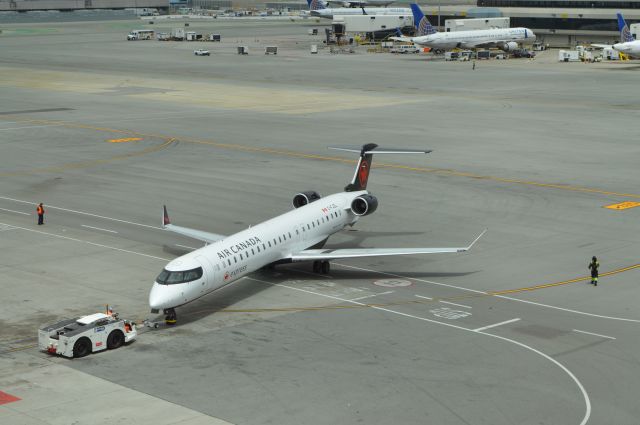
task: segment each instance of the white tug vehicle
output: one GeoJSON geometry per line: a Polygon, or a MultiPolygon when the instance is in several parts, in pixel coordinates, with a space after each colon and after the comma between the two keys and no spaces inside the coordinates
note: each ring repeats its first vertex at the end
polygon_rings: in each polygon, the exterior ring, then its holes
{"type": "Polygon", "coordinates": [[[112,309],[107,309],[107,313],[97,313],[72,319],[67,319],[39,329],[39,349],[52,354],[56,354],[71,358],[83,357],[93,352],[109,349],[115,349],[135,339],[137,335],[137,330],[134,322],[118,318],[118,313],[113,313],[112,309]]]}

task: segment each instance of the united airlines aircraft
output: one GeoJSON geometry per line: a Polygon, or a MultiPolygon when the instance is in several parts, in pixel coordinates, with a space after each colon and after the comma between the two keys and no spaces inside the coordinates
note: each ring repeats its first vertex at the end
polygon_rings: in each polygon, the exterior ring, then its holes
{"type": "Polygon", "coordinates": [[[612,48],[617,51],[625,54],[631,57],[640,58],[640,41],[634,39],[626,22],[622,14],[617,12],[617,17],[621,40],[620,42],[613,45],[609,45],[593,44],[593,46],[604,48],[612,48]]]}
{"type": "Polygon", "coordinates": [[[324,0],[307,0],[309,7],[309,14],[312,16],[331,19],[335,16],[352,15],[403,15],[407,16],[411,13],[411,9],[407,8],[366,7],[362,7],[358,8],[354,7],[334,8],[327,8],[324,0]]]}
{"type": "Polygon", "coordinates": [[[167,323],[176,323],[175,308],[181,306],[233,282],[265,266],[285,263],[306,261],[313,262],[313,272],[327,274],[330,269],[330,260],[336,259],[419,254],[454,253],[468,251],[482,235],[478,236],[469,246],[448,248],[374,248],[326,249],[322,248],[330,236],[348,226],[353,226],[360,218],[375,213],[379,200],[366,189],[374,154],[427,154],[430,150],[383,149],[372,143],[359,148],[345,147],[331,147],[337,150],[359,153],[360,157],[352,180],[343,191],[324,197],[314,191],[307,191],[295,194],[292,203],[295,209],[230,236],[215,234],[171,224],[166,207],[164,206],[163,227],[167,230],[202,241],[209,245],[177,258],[167,264],[157,278],[150,292],[149,301],[152,312],[164,311],[167,323]]]}
{"type": "Polygon", "coordinates": [[[412,42],[416,45],[430,47],[437,50],[443,50],[455,48],[464,48],[497,47],[505,51],[511,51],[519,48],[519,43],[533,43],[536,38],[535,34],[529,29],[525,28],[503,28],[479,30],[474,30],[450,32],[438,32],[429,22],[418,5],[414,3],[411,8],[414,17],[414,21],[417,31],[415,37],[391,37],[391,40],[412,42]]]}

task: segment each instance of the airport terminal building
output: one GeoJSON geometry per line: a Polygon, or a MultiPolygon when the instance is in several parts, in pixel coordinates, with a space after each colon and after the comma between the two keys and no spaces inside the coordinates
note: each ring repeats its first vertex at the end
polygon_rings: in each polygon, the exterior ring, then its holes
{"type": "MultiPolygon", "coordinates": [[[[640,21],[640,0],[477,0],[477,3],[469,3],[465,0],[438,0],[421,5],[425,14],[434,25],[444,30],[446,19],[510,17],[510,27],[525,27],[533,30],[541,41],[553,47],[563,47],[592,42],[611,43],[619,39],[616,16],[616,12],[622,12],[629,24],[640,21]]],[[[63,10],[143,8],[156,8],[162,11],[168,10],[171,4],[206,9],[266,9],[294,11],[307,9],[306,1],[297,1],[285,0],[281,1],[239,0],[0,0],[0,11],[63,10]]],[[[411,0],[399,0],[393,4],[406,7],[411,0]]]]}

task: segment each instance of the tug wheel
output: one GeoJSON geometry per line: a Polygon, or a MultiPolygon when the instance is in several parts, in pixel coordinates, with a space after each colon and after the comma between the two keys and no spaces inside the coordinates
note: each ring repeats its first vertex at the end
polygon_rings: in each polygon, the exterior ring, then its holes
{"type": "Polygon", "coordinates": [[[73,350],[73,357],[78,358],[83,357],[91,353],[92,349],[92,344],[90,339],[86,337],[82,337],[75,342],[73,350]]]}
{"type": "Polygon", "coordinates": [[[125,338],[123,333],[119,330],[113,330],[109,335],[107,339],[107,348],[110,349],[115,349],[120,347],[124,344],[125,338]]]}

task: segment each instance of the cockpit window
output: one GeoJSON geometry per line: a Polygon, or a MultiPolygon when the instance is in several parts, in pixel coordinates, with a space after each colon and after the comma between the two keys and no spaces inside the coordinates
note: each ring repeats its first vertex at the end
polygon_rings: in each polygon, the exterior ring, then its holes
{"type": "Polygon", "coordinates": [[[203,273],[203,269],[200,267],[194,269],[185,271],[173,271],[163,270],[157,278],[156,281],[157,283],[165,285],[170,285],[175,284],[184,283],[196,280],[202,277],[203,273]]]}

